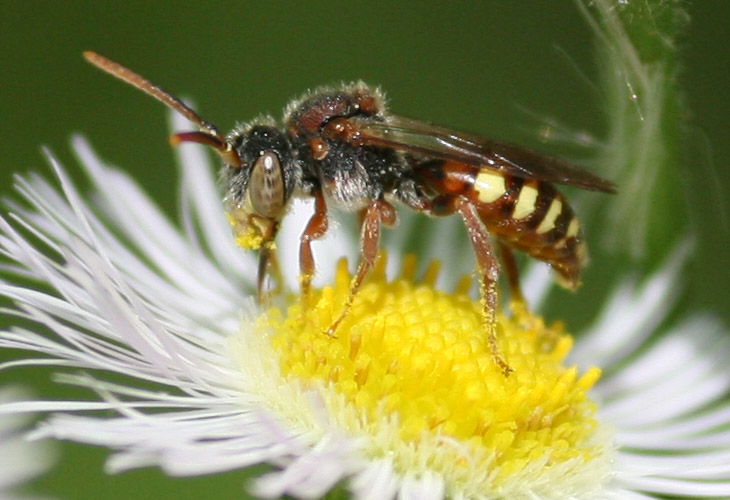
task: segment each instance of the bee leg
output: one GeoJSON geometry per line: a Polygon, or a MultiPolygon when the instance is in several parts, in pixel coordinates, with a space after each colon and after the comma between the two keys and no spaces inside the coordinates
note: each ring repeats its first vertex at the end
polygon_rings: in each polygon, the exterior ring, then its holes
{"type": "Polygon", "coordinates": [[[390,227],[396,224],[397,218],[394,207],[385,200],[379,199],[371,202],[363,212],[362,219],[360,242],[360,259],[357,271],[351,282],[349,293],[339,317],[331,324],[326,333],[330,336],[335,336],[337,328],[347,315],[353,303],[355,297],[366,277],[374,265],[378,254],[381,224],[390,227]]]}
{"type": "Polygon", "coordinates": [[[518,272],[513,252],[505,243],[498,241],[501,259],[503,263],[508,280],[511,296],[510,304],[509,304],[513,319],[526,330],[532,330],[538,332],[541,340],[541,346],[547,352],[553,348],[560,338],[560,335],[550,328],[546,328],[542,319],[534,317],[529,311],[527,303],[522,294],[518,276],[518,272]]]}
{"type": "Polygon", "coordinates": [[[475,207],[468,199],[461,197],[454,197],[455,209],[460,213],[466,227],[468,235],[473,246],[480,275],[480,294],[482,298],[484,309],[483,309],[485,325],[488,333],[488,344],[494,361],[506,377],[513,371],[501,355],[497,343],[497,322],[496,315],[498,298],[497,293],[497,282],[499,274],[499,264],[493,252],[488,231],[481,220],[475,207]]]}
{"type": "Polygon", "coordinates": [[[300,274],[299,279],[302,298],[302,302],[306,307],[310,293],[311,285],[315,270],[315,264],[311,246],[312,241],[320,238],[326,233],[328,226],[327,208],[325,200],[321,192],[314,193],[315,205],[315,210],[300,238],[300,253],[299,257],[300,269],[300,274]]]}
{"type": "Polygon", "coordinates": [[[527,308],[527,304],[521,291],[517,266],[512,249],[503,242],[498,240],[498,244],[501,258],[507,277],[508,284],[510,289],[510,300],[509,305],[513,318],[526,329],[532,329],[538,327],[533,320],[527,308]]]}
{"type": "Polygon", "coordinates": [[[505,272],[507,276],[508,283],[510,290],[511,302],[524,303],[524,297],[521,291],[517,266],[512,249],[503,242],[498,240],[498,244],[500,255],[505,272]]]}

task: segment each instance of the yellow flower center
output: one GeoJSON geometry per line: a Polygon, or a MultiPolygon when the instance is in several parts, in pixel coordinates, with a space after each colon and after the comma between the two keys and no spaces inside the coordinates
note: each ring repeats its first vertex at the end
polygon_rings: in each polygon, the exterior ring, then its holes
{"type": "Polygon", "coordinates": [[[507,378],[493,361],[483,323],[480,303],[468,297],[469,281],[464,279],[453,294],[434,289],[438,266],[432,264],[421,281],[414,282],[416,259],[406,258],[400,278],[387,281],[382,257],[360,292],[334,338],[323,333],[338,316],[349,291],[351,277],[344,261],[339,263],[334,284],[312,293],[307,307],[297,300],[284,312],[274,307],[257,320],[260,331],[269,330],[282,376],[306,388],[318,388],[329,395],[328,411],[338,414],[332,417],[348,434],[371,437],[365,451],[373,458],[389,457],[398,473],[437,472],[445,478],[447,493],[517,498],[526,491],[541,492],[540,483],[553,475],[559,495],[591,488],[601,479],[596,476],[596,462],[605,462],[606,448],[596,437],[595,406],[585,393],[599,379],[600,371],[593,367],[580,376],[576,367],[565,367],[562,362],[572,346],[572,338],[557,325],[546,327],[542,319],[516,304],[511,317],[499,314],[498,341],[500,351],[514,372],[507,378]],[[566,477],[588,469],[595,471],[571,487],[566,477]]]}

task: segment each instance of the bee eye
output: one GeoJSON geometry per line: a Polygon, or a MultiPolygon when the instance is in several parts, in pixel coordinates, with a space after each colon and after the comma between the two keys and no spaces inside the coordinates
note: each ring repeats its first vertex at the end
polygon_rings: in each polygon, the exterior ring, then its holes
{"type": "Polygon", "coordinates": [[[285,201],[285,188],[282,168],[278,156],[272,152],[265,152],[253,164],[248,186],[248,193],[252,207],[257,214],[263,217],[271,219],[278,219],[284,207],[285,201]]]}

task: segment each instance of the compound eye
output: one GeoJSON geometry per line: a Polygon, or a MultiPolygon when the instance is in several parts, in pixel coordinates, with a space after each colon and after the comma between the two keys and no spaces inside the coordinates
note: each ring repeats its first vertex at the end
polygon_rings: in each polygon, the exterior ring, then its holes
{"type": "Polygon", "coordinates": [[[285,193],[284,176],[278,156],[272,152],[266,152],[256,160],[252,168],[248,186],[248,192],[252,207],[257,214],[268,219],[278,219],[284,207],[285,201],[285,193]]]}

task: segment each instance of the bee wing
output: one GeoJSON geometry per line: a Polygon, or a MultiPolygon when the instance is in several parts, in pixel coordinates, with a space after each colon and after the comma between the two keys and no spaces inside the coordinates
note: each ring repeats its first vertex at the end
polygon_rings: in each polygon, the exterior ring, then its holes
{"type": "Polygon", "coordinates": [[[493,169],[513,176],[575,186],[585,189],[613,193],[617,190],[613,183],[561,159],[520,146],[475,135],[400,116],[391,116],[383,121],[363,121],[357,123],[362,144],[383,147],[388,147],[428,158],[438,158],[493,169]]]}

